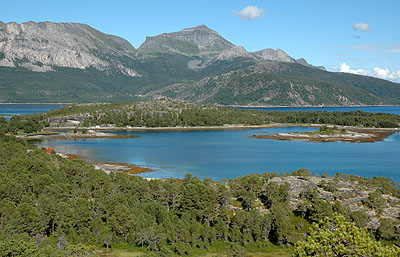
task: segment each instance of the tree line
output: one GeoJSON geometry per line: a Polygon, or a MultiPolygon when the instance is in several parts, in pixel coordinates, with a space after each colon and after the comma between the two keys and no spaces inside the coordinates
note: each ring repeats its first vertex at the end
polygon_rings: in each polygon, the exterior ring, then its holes
{"type": "Polygon", "coordinates": [[[219,107],[211,105],[205,105],[197,103],[181,102],[165,99],[158,100],[137,102],[130,102],[106,104],[86,104],[72,105],[45,113],[26,116],[33,120],[38,121],[43,125],[60,126],[67,125],[69,120],[74,120],[80,122],[79,126],[105,126],[110,125],[118,127],[124,127],[128,126],[137,127],[174,127],[181,126],[188,127],[199,126],[203,127],[212,126],[235,125],[261,125],[273,123],[320,124],[328,124],[346,126],[356,126],[382,128],[396,128],[400,126],[400,116],[395,114],[379,113],[371,113],[360,111],[337,112],[319,111],[265,111],[219,107]]]}
{"type": "MultiPolygon", "coordinates": [[[[120,243],[125,243],[146,249],[155,256],[190,255],[197,249],[205,250],[218,242],[245,247],[251,243],[262,247],[270,243],[281,245],[293,245],[305,239],[308,226],[313,222],[318,222],[325,217],[333,217],[334,213],[339,213],[349,222],[361,228],[366,225],[362,221],[365,214],[353,212],[337,203],[333,204],[320,198],[316,192],[309,190],[302,194],[303,204],[293,211],[290,207],[289,184],[279,184],[271,179],[280,175],[276,173],[252,174],[238,178],[221,181],[215,181],[207,178],[202,180],[189,174],[183,179],[148,180],[120,173],[106,173],[81,160],[67,160],[54,153],[46,154],[45,150],[10,136],[2,135],[0,139],[0,226],[0,256],[91,256],[96,254],[96,250],[109,248],[120,243]]],[[[377,238],[392,240],[400,238],[400,230],[389,221],[385,221],[375,233],[377,238]]],[[[398,186],[390,181],[369,179],[380,184],[390,192],[398,192],[398,186]]],[[[308,176],[309,171],[303,168],[290,175],[308,176]]],[[[379,203],[367,202],[368,206],[375,208],[379,203]]],[[[377,196],[371,196],[372,202],[377,196]]]]}

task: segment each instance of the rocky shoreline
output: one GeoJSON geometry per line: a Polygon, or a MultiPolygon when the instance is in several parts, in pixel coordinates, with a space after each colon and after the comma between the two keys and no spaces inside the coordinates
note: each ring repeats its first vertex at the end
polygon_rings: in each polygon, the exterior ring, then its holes
{"type": "MultiPolygon", "coordinates": [[[[109,174],[112,172],[121,172],[125,173],[129,175],[137,175],[143,173],[154,172],[155,170],[145,167],[133,164],[125,163],[94,163],[88,162],[91,164],[96,168],[94,169],[100,169],[104,171],[105,173],[109,174]]],[[[71,160],[76,159],[80,159],[84,160],[87,158],[84,156],[74,154],[70,154],[57,152],[58,155],[64,158],[71,160]]]]}
{"type": "Polygon", "coordinates": [[[300,140],[310,142],[338,142],[361,143],[367,143],[378,142],[382,141],[386,138],[399,131],[398,129],[381,129],[359,128],[343,128],[345,132],[336,131],[332,133],[305,132],[303,133],[279,133],[267,135],[259,135],[259,134],[251,136],[250,138],[264,139],[285,140],[300,140]]]}
{"type": "MultiPolygon", "coordinates": [[[[109,133],[106,133],[97,131],[89,130],[88,132],[84,133],[80,131],[81,132],[63,132],[59,133],[55,132],[50,134],[26,135],[16,136],[22,139],[33,139],[54,138],[66,138],[64,139],[72,138],[76,139],[81,138],[81,139],[90,138],[113,138],[117,139],[132,138],[136,138],[139,136],[127,135],[121,135],[109,133]]],[[[63,129],[58,129],[61,130],[63,129]]]]}

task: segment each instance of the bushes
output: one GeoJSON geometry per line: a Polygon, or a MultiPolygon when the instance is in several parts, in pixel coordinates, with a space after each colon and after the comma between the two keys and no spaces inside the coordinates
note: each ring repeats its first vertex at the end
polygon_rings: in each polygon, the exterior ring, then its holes
{"type": "Polygon", "coordinates": [[[379,192],[371,192],[368,194],[368,198],[362,203],[366,206],[370,208],[376,210],[374,211],[380,212],[384,209],[386,205],[386,201],[379,192]]]}
{"type": "MultiPolygon", "coordinates": [[[[270,181],[277,173],[253,174],[223,182],[217,182],[210,179],[201,180],[188,174],[182,181],[176,179],[147,181],[139,177],[118,173],[107,174],[80,160],[66,160],[55,154],[47,155],[44,149],[39,149],[13,137],[3,136],[0,140],[0,251],[10,248],[19,251],[33,251],[30,256],[41,253],[48,257],[50,252],[55,256],[63,256],[68,252],[89,256],[92,252],[91,244],[110,247],[123,243],[139,246],[167,256],[171,254],[191,254],[194,249],[206,249],[219,240],[244,246],[253,242],[263,244],[269,241],[278,244],[293,244],[301,235],[302,231],[296,231],[293,224],[294,214],[290,208],[289,184],[270,181]],[[232,202],[241,201],[239,205],[232,206],[232,202]],[[19,250],[15,247],[26,247],[19,250]]],[[[310,221],[317,221],[336,212],[344,212],[341,207],[319,198],[316,190],[303,192],[304,207],[298,213],[310,221]]],[[[398,233],[391,223],[383,220],[377,234],[380,239],[396,239],[398,233]]],[[[385,180],[371,179],[364,182],[386,185],[382,190],[392,191],[397,187],[385,180]]],[[[372,193],[365,204],[379,209],[379,192],[372,193]]],[[[354,212],[348,216],[360,226],[365,224],[365,214],[354,212]]],[[[309,175],[309,170],[302,169],[294,173],[303,176],[309,175]]],[[[232,253],[241,249],[235,246],[232,253]]]]}
{"type": "Polygon", "coordinates": [[[368,233],[366,229],[358,228],[354,223],[346,222],[343,216],[334,215],[332,218],[328,217],[316,223],[311,227],[309,235],[306,240],[296,243],[293,256],[365,256],[371,256],[394,257],[400,255],[400,248],[396,246],[389,247],[385,247],[379,242],[375,241],[371,234],[368,233]]]}

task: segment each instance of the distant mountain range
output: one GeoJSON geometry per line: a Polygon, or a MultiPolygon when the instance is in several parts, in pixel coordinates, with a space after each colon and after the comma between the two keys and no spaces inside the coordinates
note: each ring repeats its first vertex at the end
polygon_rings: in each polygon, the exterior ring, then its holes
{"type": "Polygon", "coordinates": [[[20,24],[0,22],[0,102],[87,102],[102,101],[111,102],[168,97],[177,99],[229,105],[279,105],[294,106],[317,105],[369,105],[400,104],[400,84],[369,77],[343,73],[327,72],[324,67],[311,65],[303,58],[296,60],[280,49],[266,49],[250,53],[240,46],[236,46],[205,25],[185,29],[179,32],[167,33],[147,38],[137,50],[126,40],[119,37],[102,33],[87,25],[74,23],[30,22],[20,24]]]}

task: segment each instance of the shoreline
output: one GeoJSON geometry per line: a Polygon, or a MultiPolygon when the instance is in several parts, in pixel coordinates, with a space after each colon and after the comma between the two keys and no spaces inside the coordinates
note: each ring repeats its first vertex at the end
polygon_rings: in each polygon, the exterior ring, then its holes
{"type": "MultiPolygon", "coordinates": [[[[217,126],[203,127],[205,126],[197,127],[102,127],[98,126],[86,127],[78,127],[78,129],[85,129],[89,130],[98,131],[180,131],[203,130],[224,130],[247,129],[270,128],[295,127],[314,127],[318,128],[327,125],[333,125],[331,124],[307,124],[299,123],[301,124],[293,123],[270,123],[272,124],[256,125],[237,125],[221,126],[217,126]]],[[[337,127],[341,128],[357,130],[361,130],[392,131],[400,131],[400,128],[373,128],[367,127],[345,126],[337,126],[337,127]]],[[[48,127],[43,129],[45,131],[68,130],[77,129],[77,127],[48,127]]]]}
{"type": "Polygon", "coordinates": [[[69,132],[65,133],[52,132],[48,132],[49,134],[18,135],[16,137],[27,140],[36,139],[54,138],[73,139],[77,139],[98,138],[107,138],[120,139],[133,138],[137,138],[140,136],[128,135],[122,135],[107,133],[98,132],[94,131],[89,131],[91,132],[83,133],[73,133],[69,132]]]}
{"type": "MultiPolygon", "coordinates": [[[[212,126],[206,127],[202,126],[196,127],[102,127],[98,126],[92,127],[77,127],[80,129],[84,129],[96,131],[179,131],[202,130],[223,130],[246,129],[268,128],[291,127],[319,127],[323,124],[305,124],[275,123],[270,124],[258,125],[240,125],[218,126],[212,126]]],[[[48,127],[43,129],[46,131],[65,130],[72,130],[77,129],[76,127],[48,127]]]]}
{"type": "MultiPolygon", "coordinates": [[[[393,104],[383,105],[346,105],[342,106],[336,105],[310,105],[296,106],[274,105],[260,105],[255,106],[251,105],[222,105],[216,104],[217,106],[222,107],[234,107],[255,108],[333,108],[331,107],[339,108],[360,107],[391,107],[400,106],[400,104],[398,105],[393,104]]],[[[57,102],[53,103],[53,102],[49,103],[41,102],[37,103],[27,102],[20,103],[10,102],[8,103],[4,102],[0,102],[0,105],[16,105],[20,104],[33,105],[56,105],[54,104],[61,105],[82,104],[101,103],[105,103],[103,102],[90,102],[70,103],[59,103],[57,102]]],[[[130,101],[133,102],[138,102],[136,101],[130,101]]]]}
{"type": "MultiPolygon", "coordinates": [[[[325,143],[334,142],[361,143],[371,143],[384,141],[388,137],[398,132],[400,129],[390,129],[390,130],[367,128],[349,128],[352,130],[347,130],[344,134],[337,131],[333,133],[329,134],[323,134],[319,133],[313,134],[312,132],[300,133],[279,133],[267,135],[256,134],[247,138],[266,139],[278,140],[289,141],[300,140],[300,141],[325,143]]],[[[337,127],[341,129],[346,127],[337,127]]]]}
{"type": "Polygon", "coordinates": [[[94,162],[90,162],[86,156],[80,156],[82,155],[64,153],[60,152],[56,152],[58,155],[64,158],[71,160],[77,159],[82,160],[94,166],[95,169],[100,169],[104,171],[105,173],[109,174],[112,172],[121,172],[125,173],[129,175],[136,175],[146,173],[155,172],[156,170],[138,165],[134,164],[117,162],[113,163],[103,162],[98,163],[94,162]]]}
{"type": "Polygon", "coordinates": [[[15,103],[9,102],[11,103],[0,102],[0,105],[16,105],[20,104],[23,105],[21,104],[28,105],[57,105],[55,104],[59,105],[63,105],[76,104],[81,104],[79,103],[15,103]]]}

